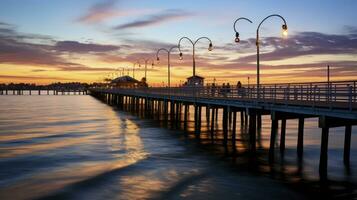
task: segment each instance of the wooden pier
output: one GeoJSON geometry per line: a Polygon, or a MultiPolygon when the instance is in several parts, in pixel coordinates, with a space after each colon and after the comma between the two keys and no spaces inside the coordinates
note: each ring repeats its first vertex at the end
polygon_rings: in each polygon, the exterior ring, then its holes
{"type": "Polygon", "coordinates": [[[237,118],[240,117],[241,126],[247,125],[249,133],[249,143],[248,150],[253,156],[257,148],[257,130],[261,129],[262,115],[269,115],[271,120],[271,129],[269,153],[269,162],[273,164],[276,153],[276,140],[279,129],[278,125],[280,120],[280,153],[284,154],[285,144],[286,124],[288,120],[294,119],[298,120],[297,135],[297,156],[302,159],[304,143],[304,123],[306,118],[318,118],[322,134],[319,170],[321,178],[327,177],[328,144],[329,128],[336,127],[345,127],[344,164],[349,165],[352,126],[357,124],[357,104],[356,81],[342,81],[340,82],[331,82],[261,85],[259,94],[254,86],[247,88],[232,88],[228,89],[219,87],[188,87],[166,88],[137,88],[133,89],[117,88],[94,88],[88,89],[91,95],[111,105],[136,113],[140,113],[151,118],[161,118],[166,123],[170,122],[171,126],[178,126],[182,123],[183,129],[187,130],[188,117],[191,107],[194,113],[194,131],[196,138],[200,137],[202,122],[202,110],[205,109],[207,126],[209,130],[211,142],[215,142],[215,131],[219,110],[222,114],[223,138],[223,146],[228,152],[228,143],[236,152],[236,128],[237,118]]]}
{"type": "Polygon", "coordinates": [[[36,90],[18,89],[14,89],[0,88],[0,95],[87,95],[88,93],[89,92],[85,89],[75,90],[62,89],[56,90],[57,89],[40,90],[36,90]]]}

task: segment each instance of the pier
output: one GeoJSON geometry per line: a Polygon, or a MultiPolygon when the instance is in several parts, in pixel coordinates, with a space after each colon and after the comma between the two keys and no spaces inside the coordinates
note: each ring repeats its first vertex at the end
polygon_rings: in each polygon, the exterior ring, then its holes
{"type": "Polygon", "coordinates": [[[261,127],[263,115],[269,115],[271,120],[271,128],[269,154],[269,163],[273,163],[277,152],[276,140],[280,125],[280,153],[284,154],[285,146],[286,122],[292,119],[298,119],[297,135],[298,135],[296,151],[299,158],[303,157],[304,139],[304,123],[306,118],[318,118],[321,131],[321,145],[319,171],[321,179],[327,176],[328,146],[329,129],[335,127],[345,127],[345,136],[343,162],[347,167],[350,162],[350,150],[352,126],[357,124],[357,104],[356,81],[340,81],[338,82],[321,82],[260,85],[259,89],[254,85],[247,87],[229,89],[216,86],[189,87],[143,88],[121,88],[99,87],[88,89],[91,95],[111,105],[134,113],[143,114],[148,117],[153,118],[157,117],[165,122],[177,127],[183,123],[183,129],[187,130],[188,117],[191,107],[193,109],[195,137],[200,138],[202,123],[202,109],[206,110],[206,120],[212,142],[216,141],[216,132],[214,124],[218,118],[218,112],[222,113],[223,138],[222,143],[227,153],[232,146],[233,154],[236,150],[236,132],[237,118],[240,117],[241,126],[247,125],[249,132],[249,145],[248,150],[254,157],[257,147],[257,132],[261,127]]]}
{"type": "Polygon", "coordinates": [[[0,95],[86,95],[88,94],[86,89],[82,90],[33,90],[9,89],[3,89],[5,90],[0,90],[0,95]]]}
{"type": "Polygon", "coordinates": [[[52,84],[44,86],[28,84],[10,84],[6,85],[4,84],[0,84],[0,95],[87,95],[88,93],[87,87],[85,84],[75,83],[59,83],[55,84],[52,84]]]}

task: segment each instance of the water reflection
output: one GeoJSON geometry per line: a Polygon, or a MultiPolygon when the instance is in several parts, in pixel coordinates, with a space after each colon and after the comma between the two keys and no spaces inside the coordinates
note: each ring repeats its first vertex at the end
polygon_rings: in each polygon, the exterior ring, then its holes
{"type": "MultiPolygon", "coordinates": [[[[262,127],[257,138],[258,158],[253,164],[246,157],[249,138],[247,127],[237,124],[237,156],[222,157],[222,139],[221,112],[215,124],[215,145],[212,144],[208,123],[204,121],[205,115],[203,111],[201,140],[195,140],[195,134],[184,135],[181,130],[161,128],[159,125],[176,128],[168,124],[163,124],[162,121],[144,120],[127,113],[116,110],[88,96],[2,96],[0,102],[0,113],[0,199],[64,199],[175,199],[179,198],[196,199],[224,199],[241,198],[270,199],[305,198],[287,182],[302,183],[312,187],[318,179],[318,162],[320,139],[320,132],[316,127],[316,119],[307,120],[305,127],[304,156],[299,162],[296,155],[297,121],[287,121],[286,150],[283,157],[276,153],[277,162],[273,167],[267,164],[267,152],[270,136],[270,124],[267,116],[263,116],[262,127]]],[[[356,178],[351,167],[351,175],[345,176],[341,159],[343,142],[341,129],[333,129],[330,134],[329,175],[331,179],[351,183],[343,189],[352,187],[356,178]]],[[[356,140],[352,137],[351,161],[353,166],[356,159],[356,150],[352,146],[356,140]]],[[[193,115],[189,116],[188,130],[194,132],[193,115]]],[[[341,184],[332,184],[333,187],[341,187],[341,184]]],[[[163,119],[163,116],[156,116],[155,119],[163,119]]],[[[181,122],[177,127],[184,128],[181,122]]]]}

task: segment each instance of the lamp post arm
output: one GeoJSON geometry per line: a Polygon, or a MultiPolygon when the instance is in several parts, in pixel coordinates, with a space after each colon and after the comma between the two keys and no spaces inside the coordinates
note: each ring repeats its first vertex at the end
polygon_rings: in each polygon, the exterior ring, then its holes
{"type": "Polygon", "coordinates": [[[207,39],[211,44],[213,42],[207,37],[202,37],[198,38],[194,43],[194,47],[195,46],[197,42],[203,39],[207,39]]]}
{"type": "Polygon", "coordinates": [[[251,23],[253,23],[250,19],[243,17],[236,19],[233,26],[235,32],[238,33],[237,28],[236,30],[236,25],[238,21],[243,20],[245,20],[251,23]]]}
{"type": "Polygon", "coordinates": [[[271,14],[273,15],[270,15],[263,19],[258,26],[257,30],[257,34],[258,34],[261,26],[268,18],[275,17],[281,18],[284,23],[285,26],[287,26],[286,20],[280,15],[276,14],[271,14]]]}
{"type": "Polygon", "coordinates": [[[192,45],[192,46],[196,45],[194,43],[190,38],[186,37],[182,37],[182,39],[181,37],[178,43],[178,48],[181,53],[182,51],[180,45],[182,40],[185,39],[189,41],[192,45]]]}
{"type": "Polygon", "coordinates": [[[170,52],[168,50],[164,48],[161,48],[157,50],[156,54],[156,58],[157,58],[159,57],[159,53],[162,51],[164,51],[168,53],[170,52]]]}
{"type": "Polygon", "coordinates": [[[178,46],[174,46],[170,48],[168,52],[169,54],[173,51],[172,50],[177,48],[178,50],[178,46]]]}

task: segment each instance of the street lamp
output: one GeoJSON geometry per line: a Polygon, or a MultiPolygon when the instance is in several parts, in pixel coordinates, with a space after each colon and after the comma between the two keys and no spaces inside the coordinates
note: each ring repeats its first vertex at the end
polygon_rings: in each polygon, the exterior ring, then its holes
{"type": "Polygon", "coordinates": [[[151,66],[153,67],[154,66],[154,62],[153,59],[147,59],[141,58],[143,59],[139,59],[138,64],[139,62],[139,68],[141,66],[140,61],[141,60],[143,60],[145,64],[145,81],[147,81],[147,65],[150,60],[151,62],[151,66]]]}
{"type": "Polygon", "coordinates": [[[140,63],[139,62],[135,62],[134,64],[133,62],[133,77],[135,80],[135,67],[137,64],[140,68],[140,63]]]}
{"type": "MultiPolygon", "coordinates": [[[[168,60],[167,62],[168,70],[168,86],[170,89],[170,65],[171,67],[170,60],[170,56],[173,49],[178,48],[178,46],[174,46],[172,47],[168,50],[169,49],[162,48],[157,51],[156,56],[157,62],[161,61],[160,60],[159,55],[160,51],[163,51],[167,52],[167,56],[168,60]]],[[[180,59],[182,59],[182,53],[180,53],[180,59]]]]}
{"type": "Polygon", "coordinates": [[[236,26],[237,22],[241,20],[245,20],[251,23],[253,22],[251,20],[247,18],[242,17],[237,19],[236,18],[236,22],[235,20],[233,27],[235,32],[235,42],[238,43],[240,42],[239,33],[236,28],[236,26]]]}
{"type": "Polygon", "coordinates": [[[261,21],[257,29],[256,33],[256,37],[257,55],[257,96],[259,99],[260,95],[260,59],[260,47],[259,36],[259,32],[260,28],[263,23],[264,22],[269,18],[273,17],[277,17],[281,19],[282,19],[283,23],[284,23],[282,26],[283,36],[287,36],[288,32],[288,29],[286,21],[282,16],[277,14],[273,14],[268,16],[261,21]]]}
{"type": "Polygon", "coordinates": [[[209,45],[208,50],[210,51],[214,50],[213,49],[212,41],[207,37],[202,37],[198,38],[194,43],[190,38],[186,37],[182,37],[179,41],[178,46],[180,53],[180,58],[182,61],[182,54],[183,56],[180,46],[181,41],[184,39],[188,40],[192,45],[193,47],[192,55],[193,59],[193,76],[195,76],[196,75],[195,70],[196,65],[195,60],[195,47],[198,41],[202,39],[205,39],[209,41],[210,42],[209,45]]]}

